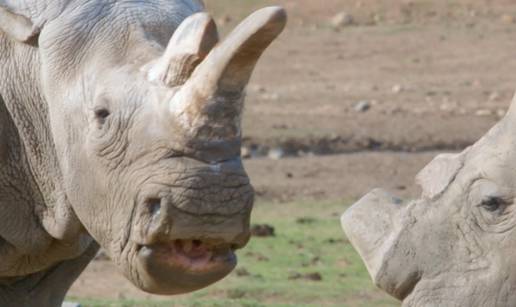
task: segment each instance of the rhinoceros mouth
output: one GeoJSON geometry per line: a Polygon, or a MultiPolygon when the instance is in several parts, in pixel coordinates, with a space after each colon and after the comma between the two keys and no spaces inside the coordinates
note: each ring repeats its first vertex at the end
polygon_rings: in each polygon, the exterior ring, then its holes
{"type": "Polygon", "coordinates": [[[171,266],[193,273],[208,273],[221,268],[229,266],[233,267],[236,263],[236,256],[234,251],[235,247],[228,244],[222,244],[214,245],[198,240],[176,240],[171,243],[165,243],[149,246],[142,246],[142,253],[150,252],[159,261],[171,266]]]}
{"type": "Polygon", "coordinates": [[[236,246],[229,244],[213,244],[200,240],[175,240],[172,242],[141,246],[138,252],[138,265],[140,273],[140,277],[143,282],[143,290],[153,293],[160,294],[179,294],[194,291],[205,287],[225,277],[233,270],[237,263],[237,258],[235,252],[236,246]]]}

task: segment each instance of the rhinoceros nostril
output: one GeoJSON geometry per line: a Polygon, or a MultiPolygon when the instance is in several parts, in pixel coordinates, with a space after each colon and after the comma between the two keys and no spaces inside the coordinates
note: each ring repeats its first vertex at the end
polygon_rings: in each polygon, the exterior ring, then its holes
{"type": "Polygon", "coordinates": [[[203,243],[202,241],[198,240],[193,240],[192,243],[195,248],[196,248],[200,247],[203,243]]]}

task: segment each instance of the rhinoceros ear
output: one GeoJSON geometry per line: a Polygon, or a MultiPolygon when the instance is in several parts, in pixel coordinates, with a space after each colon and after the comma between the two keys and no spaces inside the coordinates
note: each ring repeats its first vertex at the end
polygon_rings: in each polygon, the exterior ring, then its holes
{"type": "Polygon", "coordinates": [[[465,154],[465,152],[458,154],[440,154],[421,170],[416,177],[417,184],[421,186],[424,198],[433,199],[441,195],[453,181],[460,170],[464,166],[465,154]]]}
{"type": "Polygon", "coordinates": [[[35,38],[39,35],[40,31],[39,27],[35,26],[31,20],[25,16],[22,15],[15,12],[1,1],[0,2],[0,31],[2,31],[14,39],[21,42],[27,43],[34,44],[35,38]]]}

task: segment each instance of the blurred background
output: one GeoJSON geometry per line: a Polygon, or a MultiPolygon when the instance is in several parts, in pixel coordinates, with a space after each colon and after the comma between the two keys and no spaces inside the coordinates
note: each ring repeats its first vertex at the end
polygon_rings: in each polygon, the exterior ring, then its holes
{"type": "Polygon", "coordinates": [[[246,166],[257,192],[257,200],[253,216],[254,236],[248,247],[239,252],[239,266],[228,278],[210,288],[191,294],[172,298],[152,296],[137,290],[127,282],[105,256],[100,255],[71,289],[70,298],[87,306],[400,306],[397,302],[375,289],[363,265],[340,229],[339,216],[352,203],[373,188],[382,187],[403,198],[417,196],[418,188],[413,181],[415,174],[439,152],[459,151],[474,142],[505,114],[516,86],[516,0],[323,0],[204,0],[224,34],[255,9],[274,4],[285,6],[291,18],[287,30],[262,58],[249,88],[244,122],[246,166]]]}

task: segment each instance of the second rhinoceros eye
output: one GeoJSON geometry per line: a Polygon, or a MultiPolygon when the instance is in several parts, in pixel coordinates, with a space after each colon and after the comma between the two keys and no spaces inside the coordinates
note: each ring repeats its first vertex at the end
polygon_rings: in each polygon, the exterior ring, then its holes
{"type": "Polygon", "coordinates": [[[505,200],[499,197],[491,196],[483,200],[480,205],[483,209],[489,212],[499,212],[505,208],[507,204],[505,200]]]}

